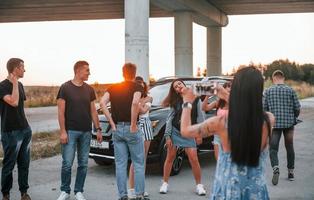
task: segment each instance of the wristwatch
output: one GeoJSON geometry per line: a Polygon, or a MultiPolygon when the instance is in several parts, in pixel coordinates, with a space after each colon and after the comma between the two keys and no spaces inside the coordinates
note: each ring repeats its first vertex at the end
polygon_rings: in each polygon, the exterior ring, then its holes
{"type": "Polygon", "coordinates": [[[102,128],[99,127],[94,130],[98,131],[102,131],[102,128]]]}
{"type": "Polygon", "coordinates": [[[188,108],[192,109],[192,103],[188,102],[184,102],[182,105],[182,110],[184,108],[188,108]]]}

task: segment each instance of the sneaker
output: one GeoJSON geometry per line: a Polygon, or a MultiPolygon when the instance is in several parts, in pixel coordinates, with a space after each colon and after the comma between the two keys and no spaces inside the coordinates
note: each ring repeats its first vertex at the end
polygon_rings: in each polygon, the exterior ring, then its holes
{"type": "Polygon", "coordinates": [[[164,182],[163,183],[160,188],[160,193],[162,194],[166,194],[168,190],[168,183],[164,182]]]}
{"type": "Polygon", "coordinates": [[[21,200],[31,200],[30,196],[26,193],[22,193],[21,196],[21,200]]]}
{"type": "Polygon", "coordinates": [[[279,180],[279,174],[280,176],[279,168],[278,167],[274,167],[273,170],[272,184],[275,185],[277,185],[279,180]]]}
{"type": "Polygon", "coordinates": [[[2,200],[10,200],[10,195],[8,194],[3,194],[3,196],[2,200]]]}
{"type": "Polygon", "coordinates": [[[134,188],[130,188],[129,190],[128,188],[128,198],[132,200],[135,199],[136,199],[135,191],[134,188]]]}
{"type": "Polygon", "coordinates": [[[75,199],[78,200],[86,200],[82,193],[83,192],[77,192],[75,195],[75,199]]]}
{"type": "Polygon", "coordinates": [[[288,169],[288,178],[290,181],[294,181],[294,173],[293,169],[288,169]]]}
{"type": "Polygon", "coordinates": [[[206,192],[203,185],[202,184],[198,184],[196,187],[196,192],[199,196],[203,196],[206,195],[206,192]]]}
{"type": "Polygon", "coordinates": [[[151,200],[147,197],[143,196],[139,196],[135,198],[137,199],[135,200],[151,200]]]}
{"type": "Polygon", "coordinates": [[[57,200],[69,200],[70,196],[69,194],[63,191],[62,191],[60,195],[57,200]]]}
{"type": "Polygon", "coordinates": [[[124,197],[119,198],[119,200],[129,200],[128,196],[124,196],[124,197]]]}
{"type": "Polygon", "coordinates": [[[148,192],[144,192],[144,197],[149,197],[149,193],[148,192]]]}

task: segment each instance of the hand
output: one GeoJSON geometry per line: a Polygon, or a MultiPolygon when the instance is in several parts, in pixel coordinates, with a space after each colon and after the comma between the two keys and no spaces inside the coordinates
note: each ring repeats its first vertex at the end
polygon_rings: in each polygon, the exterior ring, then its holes
{"type": "Polygon", "coordinates": [[[10,73],[7,78],[12,84],[17,84],[18,83],[18,79],[17,78],[14,74],[10,73]]]}
{"type": "Polygon", "coordinates": [[[112,131],[116,131],[116,125],[113,123],[109,124],[111,125],[111,129],[112,131]]]}
{"type": "Polygon", "coordinates": [[[63,144],[67,144],[68,142],[68,135],[66,131],[64,130],[62,131],[60,131],[60,143],[63,144]]]}
{"type": "Polygon", "coordinates": [[[103,140],[102,133],[99,129],[97,132],[97,141],[100,143],[102,143],[103,140]]]}
{"type": "Polygon", "coordinates": [[[194,140],[196,140],[196,144],[198,145],[202,144],[203,140],[201,137],[198,137],[194,140]]]}
{"type": "Polygon", "coordinates": [[[137,133],[138,131],[137,125],[131,125],[130,128],[130,132],[133,133],[137,133]]]}
{"type": "Polygon", "coordinates": [[[169,139],[166,139],[166,146],[167,148],[171,148],[172,146],[172,141],[169,137],[169,139]]]}
{"type": "Polygon", "coordinates": [[[193,94],[193,90],[190,88],[187,87],[182,89],[182,93],[181,94],[184,102],[188,102],[192,103],[195,99],[196,97],[197,96],[193,94]]]}

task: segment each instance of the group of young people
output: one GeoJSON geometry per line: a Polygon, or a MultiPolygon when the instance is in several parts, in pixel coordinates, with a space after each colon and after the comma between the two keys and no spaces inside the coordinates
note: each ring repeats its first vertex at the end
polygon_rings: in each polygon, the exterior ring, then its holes
{"type": "MultiPolygon", "coordinates": [[[[266,90],[263,98],[264,80],[260,71],[251,65],[238,70],[234,77],[233,81],[215,87],[217,100],[209,104],[207,95],[202,102],[181,79],[174,80],[170,86],[168,95],[163,102],[163,106],[170,107],[165,133],[167,156],[164,165],[163,183],[158,191],[163,194],[168,192],[168,183],[172,166],[178,147],[183,147],[191,165],[196,184],[196,194],[201,195],[207,194],[201,181],[201,170],[197,155],[197,145],[202,142],[202,138],[214,135],[215,156],[217,160],[216,172],[210,199],[269,199],[265,175],[265,168],[269,144],[271,163],[273,170],[273,176],[272,183],[277,186],[279,178],[278,147],[281,133],[284,134],[288,157],[288,180],[294,180],[294,170],[293,128],[300,111],[300,104],[294,91],[284,83],[284,74],[280,71],[275,71],[272,78],[275,85],[266,90]],[[218,115],[205,120],[204,112],[216,108],[218,115]]],[[[136,65],[127,62],[122,68],[124,81],[110,86],[100,100],[100,104],[104,114],[110,123],[114,148],[117,187],[120,200],[134,199],[139,200],[149,200],[149,195],[145,190],[145,163],[150,143],[153,138],[149,112],[153,99],[149,96],[148,87],[142,77],[136,77],[136,65]],[[129,171],[129,190],[127,186],[128,174],[127,170],[129,154],[132,162],[129,171]],[[110,103],[111,111],[106,106],[110,103]]],[[[85,83],[90,75],[89,64],[85,61],[77,61],[74,66],[74,78],[62,84],[57,95],[58,117],[60,128],[60,141],[62,145],[61,193],[57,200],[66,200],[70,198],[71,186],[71,174],[74,158],[76,152],[78,163],[74,191],[76,200],[85,200],[83,191],[88,165],[88,157],[93,123],[97,133],[97,140],[101,143],[103,138],[95,105],[96,96],[92,87],[85,83]]],[[[1,138],[4,154],[1,181],[3,200],[9,200],[12,186],[12,172],[16,161],[18,165],[18,181],[21,194],[21,200],[30,200],[28,193],[28,175],[30,159],[30,152],[31,130],[27,122],[24,111],[25,92],[22,84],[18,80],[24,76],[24,61],[18,58],[12,58],[7,62],[8,77],[0,83],[1,115],[1,138]]]]}

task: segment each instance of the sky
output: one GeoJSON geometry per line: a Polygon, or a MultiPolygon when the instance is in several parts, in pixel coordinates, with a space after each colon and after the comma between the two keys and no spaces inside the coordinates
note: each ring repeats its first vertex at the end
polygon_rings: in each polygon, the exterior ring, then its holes
{"type": "MultiPolygon", "coordinates": [[[[7,60],[12,57],[19,57],[24,60],[26,72],[22,82],[26,85],[59,85],[68,80],[73,78],[73,65],[78,60],[87,60],[90,65],[91,73],[88,83],[110,83],[123,80],[121,68],[124,62],[124,19],[116,20],[97,20],[75,21],[8,23],[0,23],[0,79],[7,77],[6,64],[7,60]]],[[[235,67],[244,64],[255,63],[268,64],[277,59],[288,59],[300,64],[309,63],[314,63],[314,13],[303,13],[299,14],[282,14],[229,16],[229,24],[222,28],[222,69],[224,73],[229,72],[235,67]]],[[[174,75],[174,18],[151,18],[149,22],[149,66],[150,74],[156,79],[166,76],[174,75]]],[[[193,23],[193,64],[194,74],[196,74],[197,67],[206,68],[206,28],[193,23]]]]}

